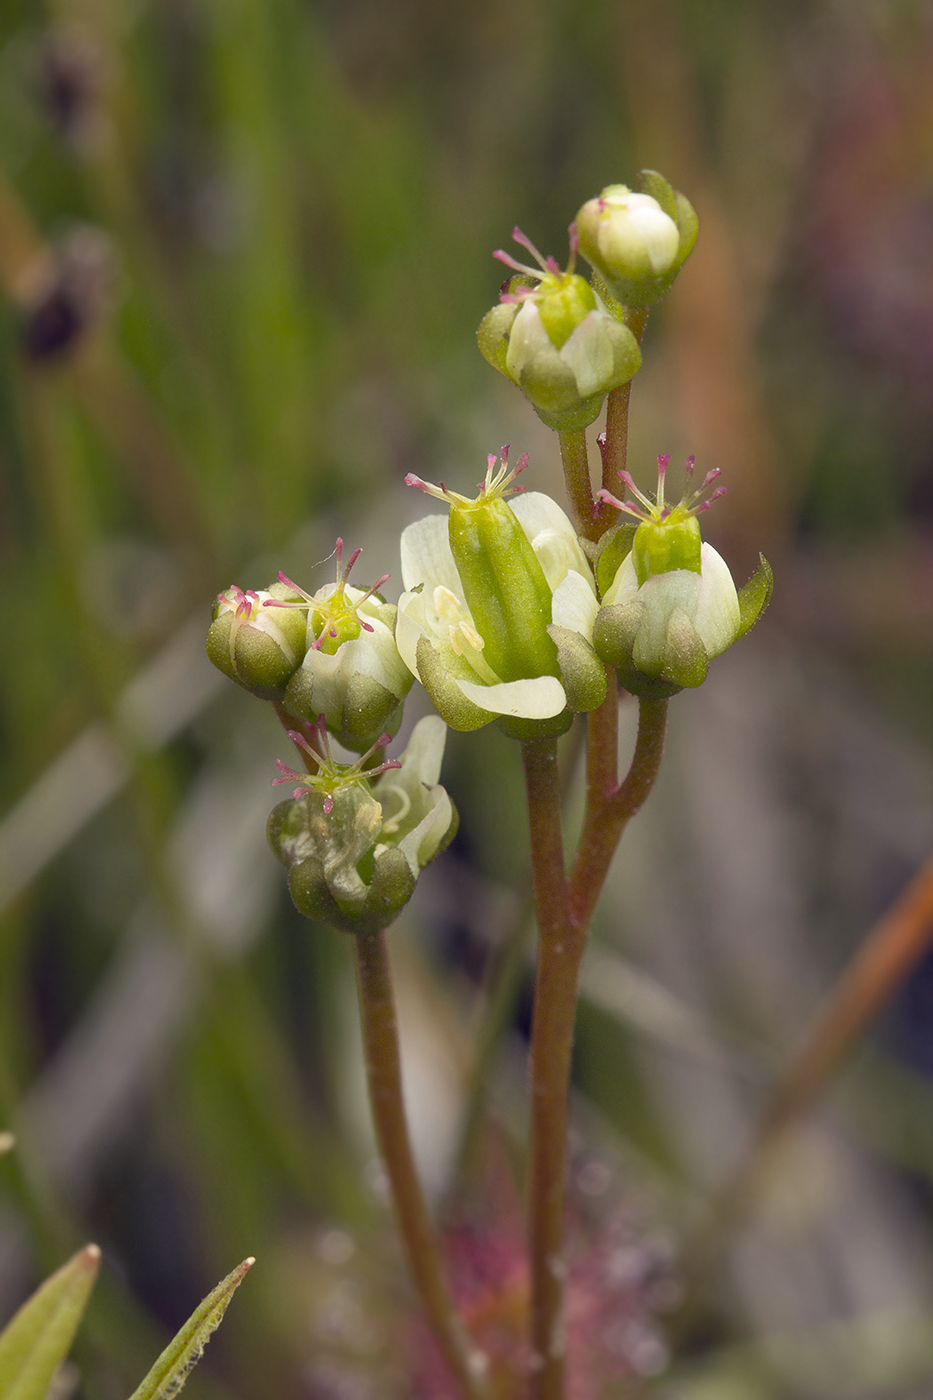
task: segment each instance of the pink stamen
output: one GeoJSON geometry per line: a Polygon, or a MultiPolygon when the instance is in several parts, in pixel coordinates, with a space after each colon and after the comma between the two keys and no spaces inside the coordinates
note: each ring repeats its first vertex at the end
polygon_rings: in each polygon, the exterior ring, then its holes
{"type": "Polygon", "coordinates": [[[691,513],[698,514],[711,508],[712,504],[717,500],[727,494],[727,487],[719,486],[711,495],[707,500],[700,503],[695,507],[691,513]]]}
{"type": "Polygon", "coordinates": [[[688,480],[692,480],[695,463],[695,456],[691,455],[685,458],[684,465],[685,473],[688,480]]]}
{"type": "Polygon", "coordinates": [[[547,269],[547,263],[538,250],[528,237],[522,231],[517,225],[513,227],[512,234],[513,240],[526,249],[532,255],[542,268],[547,269]]]}

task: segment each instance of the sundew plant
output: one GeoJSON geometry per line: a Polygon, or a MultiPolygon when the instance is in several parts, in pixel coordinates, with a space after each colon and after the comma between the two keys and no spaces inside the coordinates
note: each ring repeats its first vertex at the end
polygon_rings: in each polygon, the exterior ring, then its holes
{"type": "Polygon", "coordinates": [[[0,573],[5,599],[0,721],[0,1400],[306,1400],[915,1400],[933,1388],[930,1184],[933,1179],[931,623],[931,30],[922,6],[646,3],[467,6],[232,0],[15,0],[0,12],[0,573]]]}

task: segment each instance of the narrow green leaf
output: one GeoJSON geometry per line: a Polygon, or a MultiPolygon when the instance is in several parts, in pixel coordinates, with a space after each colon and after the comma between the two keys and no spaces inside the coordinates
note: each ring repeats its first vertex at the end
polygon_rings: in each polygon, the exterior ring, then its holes
{"type": "Polygon", "coordinates": [[[208,1340],[221,1321],[234,1292],[255,1261],[251,1256],[227,1275],[203,1301],[157,1360],[130,1400],[168,1400],[181,1390],[189,1374],[200,1358],[208,1340]]]}
{"type": "Polygon", "coordinates": [[[89,1244],[46,1280],[18,1311],[0,1335],[0,1395],[5,1400],[44,1400],[56,1371],[67,1355],[97,1276],[100,1260],[100,1250],[95,1244],[89,1244]]]}

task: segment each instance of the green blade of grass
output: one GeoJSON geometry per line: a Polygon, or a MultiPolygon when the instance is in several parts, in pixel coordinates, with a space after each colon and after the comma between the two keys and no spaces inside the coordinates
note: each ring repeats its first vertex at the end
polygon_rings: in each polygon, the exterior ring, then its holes
{"type": "Polygon", "coordinates": [[[184,1385],[188,1375],[200,1358],[208,1340],[221,1321],[234,1292],[256,1260],[250,1256],[223,1279],[203,1301],[161,1354],[148,1374],[131,1396],[129,1400],[167,1400],[178,1393],[184,1385]]]}
{"type": "Polygon", "coordinates": [[[100,1260],[100,1249],[90,1243],[47,1279],[17,1312],[0,1335],[0,1394],[7,1400],[44,1400],[56,1371],[67,1355],[97,1276],[100,1260]]]}

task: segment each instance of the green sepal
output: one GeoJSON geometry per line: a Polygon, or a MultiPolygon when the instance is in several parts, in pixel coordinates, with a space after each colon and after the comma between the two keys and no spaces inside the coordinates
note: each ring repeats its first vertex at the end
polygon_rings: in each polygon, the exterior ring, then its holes
{"type": "Polygon", "coordinates": [[[288,876],[288,887],[294,904],[299,913],[314,921],[323,922],[353,935],[365,935],[379,932],[390,925],[411,897],[416,882],[404,854],[395,847],[385,847],[374,859],[371,879],[365,900],[354,908],[342,907],[334,897],[325,878],[323,864],[316,857],[310,856],[291,867],[288,876]]]}
{"type": "MultiPolygon", "coordinates": [[[[585,399],[580,399],[570,407],[549,411],[533,401],[526,389],[526,394],[540,420],[550,429],[557,432],[565,432],[580,431],[588,427],[598,418],[606,397],[606,391],[602,391],[585,399]]],[[[568,372],[569,383],[574,383],[572,374],[568,372]]]]}
{"type": "Polygon", "coordinates": [[[100,1260],[100,1249],[95,1245],[87,1245],[45,1281],[22,1306],[0,1334],[0,1395],[5,1400],[44,1400],[57,1370],[68,1354],[97,1276],[100,1260]]]}
{"type": "Polygon", "coordinates": [[[607,691],[607,684],[605,668],[586,638],[576,631],[551,624],[547,630],[557,647],[560,676],[567,698],[570,709],[575,712],[588,712],[594,710],[604,701],[607,691]]]}
{"type": "Polygon", "coordinates": [[[681,609],[675,608],[668,622],[666,644],[663,655],[663,667],[659,677],[686,688],[696,688],[706,679],[710,659],[705,647],[689,618],[681,609]]]}
{"type": "Polygon", "coordinates": [[[486,361],[513,383],[518,383],[506,367],[510,329],[520,308],[517,303],[497,303],[483,318],[477,331],[477,344],[486,361]]]}
{"type": "Polygon", "coordinates": [[[624,521],[612,527],[602,535],[598,543],[598,552],[595,564],[595,575],[600,597],[605,593],[613,582],[620,567],[631,551],[634,538],[638,525],[633,521],[624,521]]]}
{"type": "Polygon", "coordinates": [[[738,592],[738,598],[740,614],[740,628],[736,639],[747,634],[759,619],[768,605],[773,591],[773,573],[770,565],[764,556],[759,554],[760,561],[758,569],[738,592]]]}
{"type": "Polygon", "coordinates": [[[287,615],[287,609],[276,610],[287,617],[287,626],[282,631],[296,633],[287,640],[295,645],[293,655],[290,659],[272,636],[246,623],[237,623],[232,612],[224,612],[211,622],[206,641],[206,652],[213,665],[229,678],[258,698],[269,701],[281,701],[290,680],[303,661],[305,621],[295,613],[296,624],[287,615]],[[230,643],[231,629],[235,624],[237,628],[232,657],[230,643]]]}
{"type": "Polygon", "coordinates": [[[200,1358],[207,1342],[220,1323],[234,1292],[255,1261],[250,1257],[229,1273],[203,1301],[161,1354],[143,1381],[133,1393],[129,1400],[166,1400],[177,1395],[183,1386],[188,1375],[200,1358]]]}
{"type": "Polygon", "coordinates": [[[460,732],[471,732],[496,719],[496,714],[481,708],[465,696],[451,677],[438,650],[427,638],[422,636],[417,642],[416,657],[419,676],[426,692],[440,715],[449,727],[460,732]]]}
{"type": "MultiPolygon", "coordinates": [[[[394,693],[373,679],[360,673],[353,673],[347,682],[339,712],[326,714],[327,731],[344,746],[354,752],[365,752],[384,732],[394,736],[401,722],[403,703],[394,693]]],[[[283,707],[294,718],[314,723],[319,712],[315,699],[313,677],[309,668],[302,666],[295,673],[284,692],[283,707]]]]}
{"type": "Polygon", "coordinates": [[[631,693],[647,699],[668,699],[683,689],[683,684],[663,675],[648,676],[637,667],[633,658],[633,652],[643,617],[643,606],[634,600],[628,604],[608,606],[601,609],[594,624],[593,642],[596,653],[605,663],[614,667],[621,685],[631,693]]]}
{"type": "Polygon", "coordinates": [[[542,740],[561,737],[570,728],[574,717],[574,712],[569,706],[557,715],[547,719],[535,719],[500,715],[495,717],[499,728],[509,737],[523,742],[531,740],[542,740]]]}

